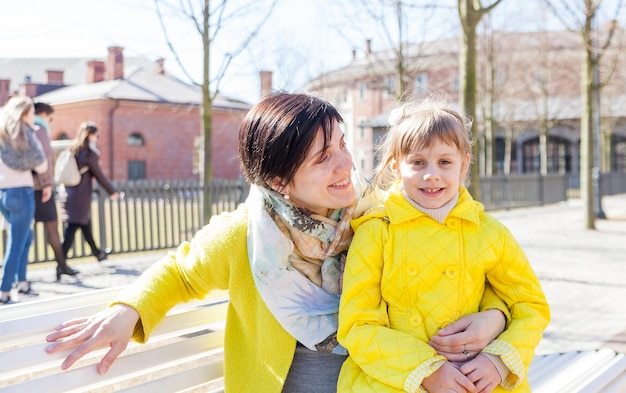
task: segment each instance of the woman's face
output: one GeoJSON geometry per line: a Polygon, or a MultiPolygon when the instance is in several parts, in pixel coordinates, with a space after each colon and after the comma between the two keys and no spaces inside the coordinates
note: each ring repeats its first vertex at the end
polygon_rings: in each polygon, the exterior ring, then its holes
{"type": "Polygon", "coordinates": [[[22,116],[22,121],[29,125],[33,128],[35,121],[35,111],[34,106],[31,105],[29,110],[22,116]]]}
{"type": "Polygon", "coordinates": [[[94,145],[96,144],[99,138],[98,132],[97,131],[93,133],[91,133],[89,134],[88,139],[89,143],[90,143],[94,145]]]}
{"type": "Polygon", "coordinates": [[[353,165],[352,156],[346,146],[343,133],[336,122],[333,126],[332,137],[325,151],[324,144],[323,131],[320,129],[304,161],[295,174],[292,181],[282,189],[273,187],[279,192],[288,196],[290,201],[297,206],[305,208],[316,214],[327,216],[329,209],[336,209],[348,206],[357,198],[351,175],[353,165]]]}

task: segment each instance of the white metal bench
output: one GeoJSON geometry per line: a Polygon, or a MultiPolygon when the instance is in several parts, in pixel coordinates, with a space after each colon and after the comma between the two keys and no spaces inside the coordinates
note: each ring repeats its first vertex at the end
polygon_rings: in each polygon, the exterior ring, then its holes
{"type": "Polygon", "coordinates": [[[3,306],[0,311],[0,391],[4,393],[23,392],[53,393],[86,392],[168,393],[177,392],[223,392],[223,331],[228,299],[226,292],[217,292],[202,300],[180,305],[171,310],[149,339],[148,343],[141,345],[132,342],[104,376],[97,374],[95,366],[107,349],[98,350],[87,355],[67,371],[60,371],[60,365],[68,352],[51,355],[45,352],[45,337],[56,325],[71,318],[90,315],[105,308],[111,300],[122,288],[114,288],[59,297],[51,299],[31,301],[9,306],[3,306]]]}
{"type": "MultiPolygon", "coordinates": [[[[156,393],[189,392],[223,392],[223,332],[228,299],[226,292],[215,292],[205,299],[180,305],[171,310],[146,344],[140,345],[132,342],[105,376],[97,374],[95,364],[100,360],[106,348],[87,355],[67,371],[60,371],[60,365],[68,352],[50,355],[45,352],[45,337],[57,324],[75,317],[90,315],[103,309],[122,288],[113,288],[0,307],[0,392],[76,393],[95,392],[156,393]]],[[[608,349],[560,353],[536,356],[529,370],[529,380],[534,393],[611,393],[626,392],[626,355],[608,349]]]]}
{"type": "Polygon", "coordinates": [[[609,349],[594,350],[576,351],[536,356],[529,369],[529,380],[533,393],[621,393],[626,392],[626,355],[609,349]]]}

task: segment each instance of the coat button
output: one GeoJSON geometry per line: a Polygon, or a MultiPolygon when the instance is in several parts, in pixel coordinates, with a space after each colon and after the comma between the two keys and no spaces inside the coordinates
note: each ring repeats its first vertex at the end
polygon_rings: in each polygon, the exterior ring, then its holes
{"type": "Polygon", "coordinates": [[[450,279],[454,279],[457,277],[458,273],[458,269],[455,267],[448,267],[445,272],[445,275],[450,279]]]}
{"type": "Polygon", "coordinates": [[[406,274],[409,276],[416,276],[418,273],[418,269],[416,264],[409,264],[406,268],[406,274]]]}
{"type": "Polygon", "coordinates": [[[412,315],[409,320],[410,325],[414,327],[416,327],[420,325],[421,323],[421,319],[419,315],[412,315]]]}
{"type": "Polygon", "coordinates": [[[451,219],[447,221],[447,224],[448,228],[453,229],[457,228],[458,224],[458,220],[454,219],[451,219]]]}

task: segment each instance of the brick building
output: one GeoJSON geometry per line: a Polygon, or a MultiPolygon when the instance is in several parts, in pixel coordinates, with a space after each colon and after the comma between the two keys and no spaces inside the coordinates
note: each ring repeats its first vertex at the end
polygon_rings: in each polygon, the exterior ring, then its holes
{"type": "MultiPolygon", "coordinates": [[[[524,173],[540,173],[540,138],[545,135],[547,142],[547,172],[578,175],[580,162],[581,62],[583,49],[579,35],[573,31],[527,33],[494,33],[479,40],[477,67],[477,115],[478,137],[483,148],[481,157],[474,157],[485,173],[486,161],[485,136],[489,131],[488,124],[493,126],[493,174],[524,173]]],[[[374,52],[368,39],[362,54],[353,51],[353,61],[343,68],[326,73],[310,81],[305,89],[325,97],[337,107],[345,118],[346,138],[357,165],[365,174],[371,174],[377,162],[375,146],[388,129],[387,120],[390,110],[399,105],[397,98],[400,77],[397,71],[398,47],[374,52]]],[[[604,50],[600,68],[600,79],[607,84],[601,90],[601,125],[598,139],[601,151],[600,170],[626,172],[626,55],[619,45],[620,39],[626,39],[624,29],[612,23],[599,30],[600,38],[605,37],[611,27],[616,29],[615,45],[604,50]]],[[[405,97],[434,93],[447,95],[453,104],[459,102],[459,39],[403,44],[404,68],[403,80],[405,97]]]]}
{"type": "MultiPolygon", "coordinates": [[[[100,132],[99,146],[102,153],[100,163],[107,176],[116,181],[145,179],[150,180],[199,180],[201,136],[200,110],[201,92],[197,86],[187,84],[166,73],[162,59],[153,62],[143,58],[124,58],[122,47],[110,47],[105,60],[81,59],[0,59],[0,106],[13,94],[26,94],[37,100],[51,104],[55,110],[51,127],[52,141],[74,138],[80,123],[86,120],[96,121],[100,132]]],[[[213,177],[220,179],[235,179],[240,177],[237,146],[239,124],[251,106],[247,103],[218,95],[213,103],[213,177]]]]}

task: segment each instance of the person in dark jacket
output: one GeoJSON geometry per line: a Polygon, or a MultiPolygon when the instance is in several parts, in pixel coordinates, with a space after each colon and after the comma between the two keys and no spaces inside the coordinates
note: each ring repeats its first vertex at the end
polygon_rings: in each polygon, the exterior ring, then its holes
{"type": "Polygon", "coordinates": [[[65,225],[64,239],[62,247],[65,256],[73,244],[76,231],[80,228],[84,238],[91,248],[93,255],[100,261],[106,259],[107,254],[97,246],[94,240],[91,227],[91,202],[93,190],[93,177],[110,195],[110,199],[114,200],[118,199],[118,192],[103,172],[99,164],[100,151],[95,147],[98,139],[98,128],[94,122],[84,122],[80,125],[76,140],[70,149],[77,161],[79,169],[82,173],[84,167],[89,168],[81,176],[81,182],[75,186],[65,186],[63,192],[59,191],[59,196],[62,218],[65,225]]]}
{"type": "Polygon", "coordinates": [[[35,102],[35,120],[34,131],[35,135],[40,142],[44,150],[48,163],[48,168],[46,172],[39,174],[33,172],[35,203],[35,222],[43,222],[48,242],[53,250],[57,262],[56,273],[56,279],[59,280],[62,274],[75,276],[79,271],[68,267],[62,248],[58,227],[58,218],[55,198],[50,195],[54,185],[53,173],[54,169],[54,163],[53,152],[49,137],[50,133],[50,128],[49,123],[52,119],[52,114],[54,110],[51,105],[41,102],[35,102]],[[51,191],[46,191],[47,187],[51,191]]]}

